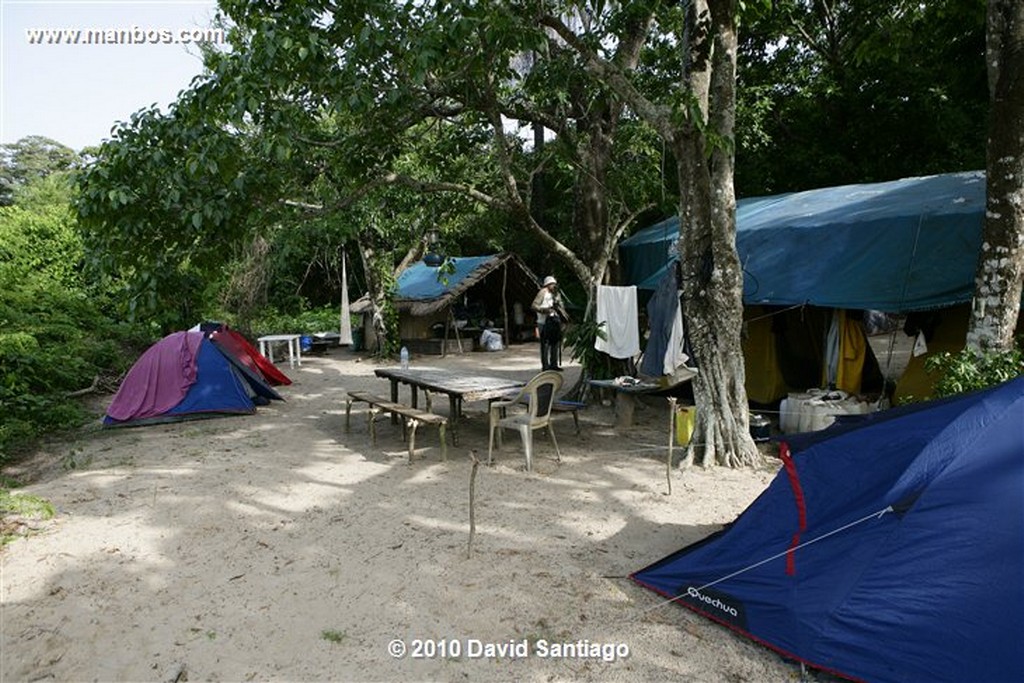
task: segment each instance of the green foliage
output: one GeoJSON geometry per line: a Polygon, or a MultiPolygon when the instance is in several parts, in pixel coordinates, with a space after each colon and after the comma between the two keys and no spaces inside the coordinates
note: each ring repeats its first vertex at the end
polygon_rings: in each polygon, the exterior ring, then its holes
{"type": "Polygon", "coordinates": [[[85,294],[40,276],[0,282],[0,321],[7,332],[0,334],[0,463],[11,452],[30,444],[34,438],[46,432],[80,425],[88,416],[78,403],[67,398],[68,393],[90,386],[97,376],[117,376],[136,358],[139,347],[150,340],[145,330],[133,326],[116,324],[105,318],[85,294]]]}
{"type": "Polygon", "coordinates": [[[111,293],[84,283],[81,276],[82,246],[70,208],[70,194],[66,179],[53,175],[30,182],[17,193],[17,204],[0,209],[0,349],[0,463],[16,450],[26,447],[42,433],[78,425],[88,416],[79,404],[66,395],[91,385],[98,376],[118,375],[136,358],[139,347],[150,341],[149,329],[112,322],[101,310],[111,293]]]}
{"type": "Polygon", "coordinates": [[[332,629],[326,629],[321,632],[321,638],[334,644],[341,644],[347,637],[347,631],[340,631],[332,629]]]}
{"type": "Polygon", "coordinates": [[[56,513],[52,503],[34,495],[22,494],[13,494],[8,490],[0,488],[0,515],[12,514],[40,519],[51,519],[56,513]]]}
{"type": "Polygon", "coordinates": [[[30,494],[12,493],[7,487],[14,484],[6,481],[0,481],[0,545],[4,545],[16,539],[20,535],[18,524],[10,519],[15,516],[19,520],[46,520],[51,519],[57,514],[53,504],[46,500],[30,494]]]}
{"type": "Polygon", "coordinates": [[[0,208],[0,273],[13,280],[39,275],[67,287],[75,287],[80,283],[83,248],[69,204],[71,200],[71,186],[66,174],[55,174],[19,188],[17,204],[0,208]]]}
{"type": "Polygon", "coordinates": [[[610,357],[606,354],[600,352],[595,349],[595,343],[598,338],[607,339],[607,333],[604,327],[604,323],[597,323],[591,314],[583,321],[569,326],[566,330],[564,340],[567,347],[571,350],[573,358],[581,363],[587,371],[590,379],[606,379],[614,376],[610,357]]]}
{"type": "Polygon", "coordinates": [[[1010,380],[1024,373],[1024,352],[1019,342],[1014,349],[1006,352],[992,352],[982,353],[966,348],[955,354],[947,352],[935,355],[926,361],[926,370],[930,373],[937,373],[938,377],[935,386],[935,399],[985,388],[1010,380]]]}
{"type": "Polygon", "coordinates": [[[770,11],[750,16],[740,32],[736,178],[737,195],[747,196],[858,182],[878,181],[943,172],[984,168],[988,103],[985,63],[985,2],[956,0],[836,0],[823,12],[820,5],[799,0],[777,0],[770,11]]]}
{"type": "Polygon", "coordinates": [[[284,313],[272,308],[267,309],[250,322],[251,333],[255,336],[260,336],[272,334],[309,334],[313,333],[337,331],[340,326],[340,313],[337,307],[325,306],[293,313],[284,313]]]}
{"type": "Polygon", "coordinates": [[[456,272],[456,260],[447,256],[437,268],[436,278],[438,282],[447,287],[448,285],[450,276],[456,272]]]}
{"type": "Polygon", "coordinates": [[[54,173],[70,171],[80,163],[80,158],[73,150],[58,142],[42,136],[27,136],[14,143],[0,145],[0,206],[15,203],[17,193],[23,188],[54,173]]]}
{"type": "Polygon", "coordinates": [[[123,316],[156,319],[166,328],[189,326],[203,307],[208,274],[223,268],[226,255],[246,234],[258,203],[255,191],[263,182],[268,167],[253,163],[245,137],[224,128],[210,111],[211,120],[197,119],[196,108],[203,107],[202,90],[182,98],[168,116],[154,109],[135,113],[129,123],[122,124],[97,152],[97,159],[80,174],[77,208],[91,271],[121,278],[129,287],[123,316]]]}

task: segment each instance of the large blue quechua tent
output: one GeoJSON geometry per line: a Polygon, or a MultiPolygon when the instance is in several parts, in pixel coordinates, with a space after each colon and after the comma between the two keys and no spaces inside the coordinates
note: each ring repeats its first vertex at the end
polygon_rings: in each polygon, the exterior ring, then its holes
{"type": "Polygon", "coordinates": [[[104,426],[128,426],[177,421],[222,415],[255,413],[256,403],[283,399],[258,373],[232,354],[229,348],[215,344],[204,332],[190,331],[173,333],[154,344],[139,358],[127,374],[106,413],[104,426]]]}
{"type": "Polygon", "coordinates": [[[835,427],[803,441],[807,448],[783,457],[785,466],[764,493],[728,527],[635,573],[632,580],[794,659],[852,679],[900,682],[1024,682],[1024,453],[1024,377],[989,390],[880,413],[853,427],[835,427]]]}
{"type": "MultiPolygon", "coordinates": [[[[976,255],[980,248],[986,196],[985,176],[980,171],[903,179],[889,182],[831,187],[787,194],[742,199],[737,202],[737,250],[745,272],[744,303],[750,305],[810,305],[833,308],[903,312],[944,307],[972,300],[976,255]]],[[[669,245],[679,238],[679,218],[672,218],[641,230],[619,245],[625,283],[654,291],[670,261],[669,245]]]]}

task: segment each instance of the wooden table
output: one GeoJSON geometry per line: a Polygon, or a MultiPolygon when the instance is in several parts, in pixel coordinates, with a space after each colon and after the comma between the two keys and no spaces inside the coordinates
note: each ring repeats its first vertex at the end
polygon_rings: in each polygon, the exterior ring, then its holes
{"type": "Polygon", "coordinates": [[[509,392],[523,386],[525,382],[516,379],[462,374],[436,368],[408,368],[392,367],[375,369],[375,375],[390,380],[392,401],[398,403],[399,384],[409,385],[411,392],[411,407],[417,407],[419,389],[429,392],[443,393],[448,395],[450,408],[449,419],[453,445],[458,445],[458,425],[463,401],[490,400],[507,396],[509,392]]]}
{"type": "Polygon", "coordinates": [[[615,380],[587,380],[592,387],[614,390],[616,399],[615,404],[616,428],[621,429],[632,427],[637,397],[645,394],[649,394],[664,388],[655,383],[645,382],[637,384],[617,384],[615,380]]]}

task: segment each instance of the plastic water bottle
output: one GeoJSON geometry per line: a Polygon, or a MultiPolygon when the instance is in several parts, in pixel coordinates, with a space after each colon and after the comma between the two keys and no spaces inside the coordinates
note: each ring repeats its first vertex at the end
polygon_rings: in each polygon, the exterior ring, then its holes
{"type": "Polygon", "coordinates": [[[407,348],[403,346],[400,352],[400,362],[402,370],[407,370],[409,367],[409,353],[407,348]]]}

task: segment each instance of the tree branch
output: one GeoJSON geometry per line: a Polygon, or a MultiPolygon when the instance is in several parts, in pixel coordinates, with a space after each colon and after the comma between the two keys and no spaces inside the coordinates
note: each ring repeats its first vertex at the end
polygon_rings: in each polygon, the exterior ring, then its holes
{"type": "Polygon", "coordinates": [[[671,120],[671,110],[667,107],[658,105],[645,97],[632,83],[623,71],[614,64],[602,58],[582,42],[578,36],[558,18],[548,15],[540,15],[537,21],[551,29],[584,60],[587,71],[603,82],[620,97],[644,120],[650,125],[666,140],[672,140],[676,132],[671,120]]]}

